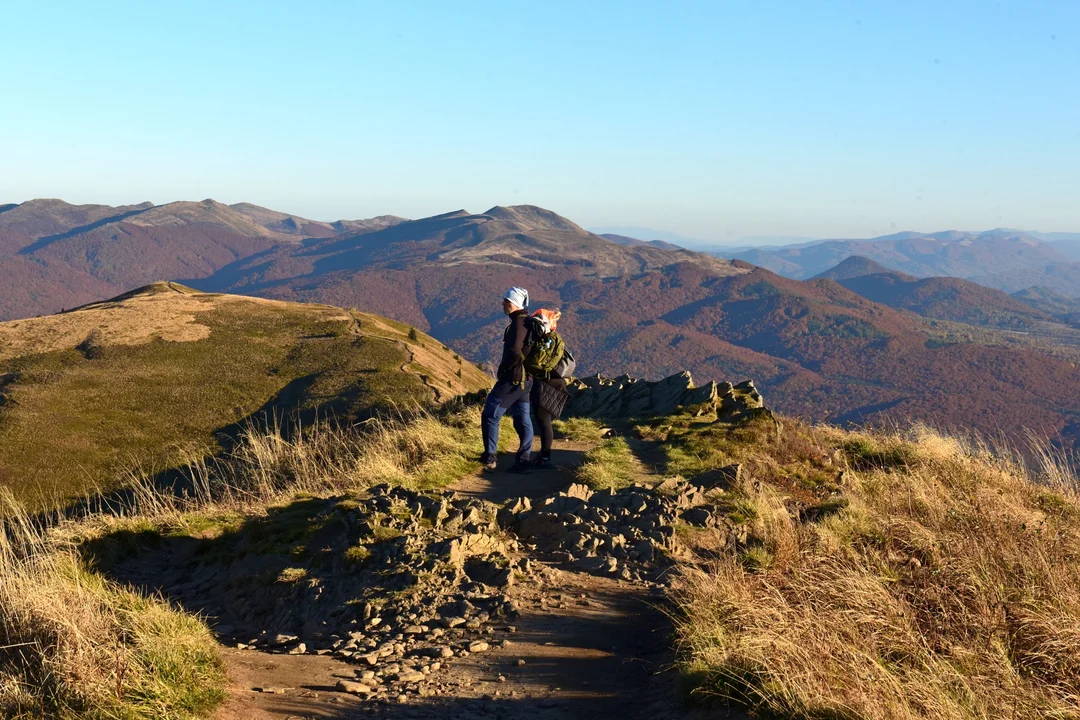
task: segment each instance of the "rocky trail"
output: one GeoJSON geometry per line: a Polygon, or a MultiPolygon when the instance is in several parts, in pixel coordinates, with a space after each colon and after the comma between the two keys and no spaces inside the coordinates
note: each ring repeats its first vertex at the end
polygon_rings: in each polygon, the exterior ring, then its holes
{"type": "MultiPolygon", "coordinates": [[[[517,474],[506,471],[467,474],[444,492],[420,492],[384,484],[332,497],[299,497],[258,517],[233,517],[199,531],[118,539],[89,553],[109,576],[204,616],[223,646],[230,683],[228,699],[215,719],[384,717],[391,718],[689,718],[678,693],[670,624],[664,613],[665,591],[675,559],[686,555],[676,527],[712,529],[719,549],[744,545],[747,528],[731,522],[725,510],[725,495],[740,479],[740,466],[722,467],[689,479],[651,477],[619,490],[594,491],[576,482],[574,470],[600,441],[557,440],[553,459],[558,469],[517,474]]],[[[719,416],[732,417],[761,405],[750,383],[739,395],[729,386],[707,388],[719,416]]],[[[634,403],[633,394],[657,396],[671,387],[685,395],[689,377],[666,383],[619,382],[604,387],[617,402],[634,403]]],[[[642,473],[658,472],[652,462],[638,462],[642,473]]],[[[648,459],[648,446],[633,451],[648,459]]]]}
{"type": "MultiPolygon", "coordinates": [[[[273,653],[231,648],[225,651],[231,683],[229,700],[216,716],[217,720],[239,720],[243,718],[345,718],[374,716],[392,718],[650,718],[687,717],[676,708],[669,625],[660,607],[663,597],[660,588],[560,567],[559,563],[531,560],[526,572],[504,592],[516,609],[513,618],[492,628],[475,647],[424,675],[427,687],[416,693],[391,693],[374,703],[367,692],[353,693],[351,683],[363,683],[366,676],[354,663],[324,655],[273,653]]],[[[502,504],[522,497],[535,500],[555,495],[573,485],[573,469],[593,443],[558,440],[552,457],[559,469],[517,474],[505,472],[467,474],[450,489],[458,496],[502,504]]]]}

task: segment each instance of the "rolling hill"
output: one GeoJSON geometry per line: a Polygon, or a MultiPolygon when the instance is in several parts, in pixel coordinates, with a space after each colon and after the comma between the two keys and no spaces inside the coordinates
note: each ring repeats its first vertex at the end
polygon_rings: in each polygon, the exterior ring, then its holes
{"type": "Polygon", "coordinates": [[[1054,317],[1059,321],[1072,327],[1080,327],[1080,299],[1073,298],[1043,287],[1033,286],[1013,293],[1012,297],[1028,306],[1054,317]]]}
{"type": "Polygon", "coordinates": [[[1000,291],[958,278],[948,277],[917,278],[900,272],[890,270],[867,258],[851,256],[833,268],[815,277],[814,280],[832,280],[867,299],[898,309],[908,310],[924,317],[998,329],[1031,331],[1038,328],[1040,324],[1054,321],[1052,316],[1000,291]]]}
{"type": "Polygon", "coordinates": [[[411,340],[408,327],[378,316],[321,305],[303,305],[246,297],[206,294],[172,283],[156,283],[116,298],[56,315],[0,323],[0,484],[12,488],[22,500],[46,505],[98,488],[111,488],[129,470],[159,471],[221,449],[244,424],[296,412],[330,414],[343,420],[362,418],[378,407],[431,401],[487,386],[488,378],[475,367],[423,334],[411,340]]]}

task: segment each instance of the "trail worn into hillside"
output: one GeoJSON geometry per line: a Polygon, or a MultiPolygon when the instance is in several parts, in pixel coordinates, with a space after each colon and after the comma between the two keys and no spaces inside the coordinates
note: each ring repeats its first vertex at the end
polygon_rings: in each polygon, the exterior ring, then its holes
{"type": "Polygon", "coordinates": [[[229,679],[228,698],[214,719],[387,717],[392,718],[686,718],[676,688],[671,626],[664,614],[665,548],[669,548],[676,500],[638,486],[597,494],[575,483],[574,469],[596,442],[558,441],[553,457],[559,469],[518,474],[507,471],[466,474],[441,496],[385,486],[333,497],[300,498],[268,509],[265,517],[242,518],[202,531],[120,539],[120,555],[114,541],[86,549],[112,578],[205,616],[221,641],[229,679]]]}
{"type": "MultiPolygon", "coordinates": [[[[537,559],[543,555],[532,550],[525,575],[503,591],[518,610],[515,618],[492,628],[483,643],[423,678],[418,693],[391,695],[384,700],[364,700],[341,690],[345,683],[365,680],[362,667],[327,657],[265,653],[249,649],[225,652],[231,681],[229,700],[215,718],[222,720],[249,718],[344,718],[372,716],[399,718],[687,718],[677,697],[670,626],[662,610],[663,590],[657,585],[596,576],[537,559]]],[[[535,500],[553,495],[573,484],[573,469],[593,443],[558,440],[553,457],[559,469],[549,471],[477,473],[464,476],[452,488],[456,495],[503,503],[522,496],[535,500]]]]}

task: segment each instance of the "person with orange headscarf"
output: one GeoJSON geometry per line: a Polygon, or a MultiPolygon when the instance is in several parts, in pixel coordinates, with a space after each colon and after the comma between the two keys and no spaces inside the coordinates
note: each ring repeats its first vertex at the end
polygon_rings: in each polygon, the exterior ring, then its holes
{"type": "MultiPolygon", "coordinates": [[[[556,416],[545,405],[542,401],[545,386],[564,392],[568,380],[551,371],[544,376],[534,376],[530,398],[530,404],[536,416],[535,426],[541,442],[540,454],[531,462],[538,469],[552,469],[556,467],[550,462],[553,443],[553,421],[556,416]]],[[[534,323],[538,335],[542,337],[555,332],[561,316],[561,311],[541,308],[535,311],[530,318],[534,323]]]]}

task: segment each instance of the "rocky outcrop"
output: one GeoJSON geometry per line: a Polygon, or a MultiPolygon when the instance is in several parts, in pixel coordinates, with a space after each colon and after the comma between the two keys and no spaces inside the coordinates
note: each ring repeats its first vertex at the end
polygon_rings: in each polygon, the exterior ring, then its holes
{"type": "Polygon", "coordinates": [[[569,569],[636,582],[646,581],[657,576],[680,551],[675,526],[682,525],[724,529],[717,537],[733,546],[746,542],[746,527],[732,522],[728,515],[728,491],[740,481],[742,466],[732,465],[691,479],[671,478],[654,488],[638,485],[594,492],[584,485],[574,483],[567,490],[533,501],[522,497],[505,505],[498,513],[498,522],[529,548],[538,552],[540,560],[561,564],[569,569]]]}
{"type": "Polygon", "coordinates": [[[685,371],[656,382],[644,381],[625,375],[611,379],[598,375],[574,380],[567,389],[570,394],[565,413],[570,416],[606,418],[641,417],[672,414],[684,409],[694,409],[700,414],[716,412],[719,419],[736,419],[764,407],[763,399],[750,379],[738,384],[710,382],[700,387],[696,387],[689,372],[685,371]]]}

